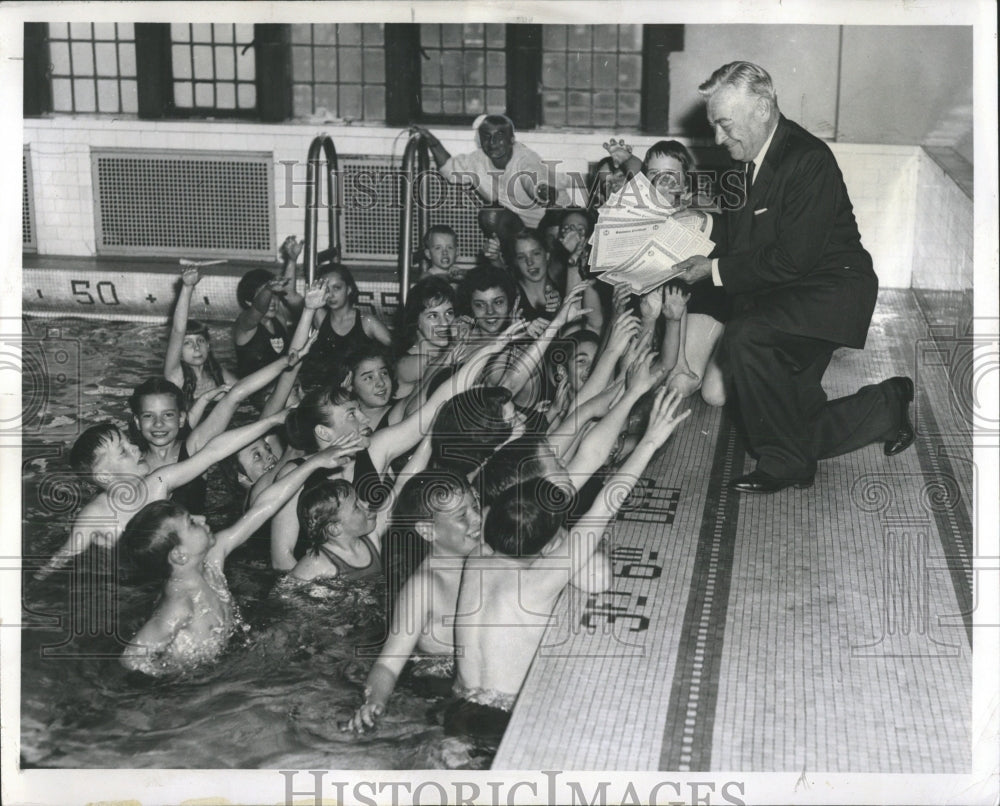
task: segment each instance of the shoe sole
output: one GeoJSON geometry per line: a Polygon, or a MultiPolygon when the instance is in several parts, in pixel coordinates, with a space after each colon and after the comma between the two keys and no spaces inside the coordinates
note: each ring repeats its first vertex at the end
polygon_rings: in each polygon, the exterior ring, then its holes
{"type": "Polygon", "coordinates": [[[801,490],[810,488],[815,485],[812,480],[807,482],[797,482],[787,485],[775,490],[749,489],[737,487],[729,487],[737,492],[748,494],[760,495],[765,494],[773,494],[785,489],[792,488],[801,490]]]}

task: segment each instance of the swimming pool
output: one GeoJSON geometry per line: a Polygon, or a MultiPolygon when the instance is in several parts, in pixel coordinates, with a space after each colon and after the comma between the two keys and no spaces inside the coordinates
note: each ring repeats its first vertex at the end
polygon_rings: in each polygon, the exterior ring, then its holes
{"type": "MultiPolygon", "coordinates": [[[[249,624],[214,668],[182,679],[152,681],[127,674],[117,661],[122,645],[150,613],[156,592],[119,583],[111,554],[94,548],[73,568],[40,583],[32,582],[29,573],[64,542],[76,511],[96,493],[71,472],[66,456],[81,430],[105,418],[125,426],[128,394],[144,378],[161,373],[168,326],[65,318],[23,320],[23,508],[22,547],[25,560],[21,670],[21,758],[24,768],[482,769],[489,766],[492,752],[445,735],[432,716],[444,693],[412,684],[399,687],[378,730],[360,737],[338,728],[360,702],[360,691],[373,657],[355,646],[376,647],[385,629],[381,581],[369,586],[312,586],[288,597],[270,595],[277,576],[269,567],[267,540],[254,539],[234,554],[226,566],[230,587],[249,624]]],[[[215,468],[209,475],[209,521],[214,530],[233,522],[241,504],[215,468]]],[[[210,327],[215,354],[227,367],[235,365],[227,326],[210,327]]]]}

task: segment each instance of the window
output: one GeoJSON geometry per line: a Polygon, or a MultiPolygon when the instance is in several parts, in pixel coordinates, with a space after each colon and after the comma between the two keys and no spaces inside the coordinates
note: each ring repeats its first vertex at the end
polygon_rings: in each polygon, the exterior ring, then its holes
{"type": "Polygon", "coordinates": [[[247,24],[176,24],[170,24],[170,32],[173,104],[177,110],[198,110],[204,113],[216,111],[226,114],[256,112],[257,98],[255,54],[251,46],[254,41],[254,26],[247,24]]]}
{"type": "Polygon", "coordinates": [[[134,113],[138,111],[134,25],[122,23],[48,23],[49,58],[51,81],[51,111],[70,113],[134,113]]]}
{"type": "Polygon", "coordinates": [[[506,26],[501,24],[419,24],[419,36],[421,57],[420,86],[421,113],[425,116],[466,116],[475,117],[486,112],[497,113],[503,112],[507,109],[506,95],[507,77],[506,26]]]}
{"type": "Polygon", "coordinates": [[[541,87],[542,91],[542,125],[624,128],[636,128],[640,124],[643,36],[641,25],[545,25],[543,34],[541,87]]]}
{"type": "Polygon", "coordinates": [[[297,118],[318,116],[348,121],[384,121],[386,117],[384,24],[292,24],[291,29],[293,114],[297,118]]]}

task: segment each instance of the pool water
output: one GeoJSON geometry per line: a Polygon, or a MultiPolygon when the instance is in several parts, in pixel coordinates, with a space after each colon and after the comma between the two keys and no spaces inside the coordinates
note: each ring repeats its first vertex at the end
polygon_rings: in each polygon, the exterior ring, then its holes
{"type": "MultiPolygon", "coordinates": [[[[25,317],[23,329],[23,618],[21,658],[21,754],[23,767],[50,768],[475,769],[489,767],[493,750],[445,736],[435,717],[448,686],[400,685],[378,730],[360,736],[339,729],[359,704],[362,685],[386,628],[383,582],[314,584],[283,595],[272,591],[278,576],[269,568],[267,540],[258,535],[234,553],[225,566],[229,584],[247,622],[216,665],[181,678],[154,680],[124,670],[117,661],[123,645],[151,613],[157,590],[130,586],[117,579],[113,552],[92,548],[72,568],[37,583],[30,574],[65,541],[75,513],[97,490],[73,475],[68,464],[69,447],[84,428],[106,418],[125,426],[128,394],[142,379],[161,373],[168,326],[25,317]]],[[[217,530],[235,521],[242,500],[215,469],[209,472],[208,522],[217,530]]],[[[227,326],[210,327],[214,352],[224,365],[235,367],[227,326]]]]}

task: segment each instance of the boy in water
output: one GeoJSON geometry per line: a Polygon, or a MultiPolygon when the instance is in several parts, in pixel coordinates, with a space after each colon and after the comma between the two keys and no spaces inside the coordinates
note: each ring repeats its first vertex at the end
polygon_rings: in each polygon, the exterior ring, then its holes
{"type": "Polygon", "coordinates": [[[457,256],[457,235],[452,227],[445,225],[434,225],[427,230],[423,237],[423,252],[426,262],[423,277],[432,275],[437,276],[455,285],[461,280],[465,273],[456,266],[457,256]]]}
{"type": "Polygon", "coordinates": [[[535,479],[508,490],[493,502],[484,525],[485,540],[495,552],[494,556],[470,557],[465,563],[455,622],[457,659],[456,699],[445,712],[445,731],[450,734],[470,734],[491,739],[501,738],[514,704],[562,589],[571,581],[587,590],[589,567],[608,526],[652,457],[689,412],[675,416],[680,396],[661,388],[656,396],[648,426],[638,445],[617,473],[609,479],[589,511],[568,531],[563,524],[569,501],[565,491],[544,479],[535,479]]]}
{"type": "Polygon", "coordinates": [[[105,422],[88,428],[75,442],[70,454],[70,462],[79,473],[88,475],[103,491],[78,513],[68,540],[36,575],[36,579],[44,578],[93,545],[108,547],[115,545],[131,518],[147,503],[166,500],[176,490],[204,473],[213,465],[265,435],[269,430],[283,423],[287,411],[283,410],[255,423],[225,432],[215,437],[189,459],[150,470],[138,447],[127,439],[112,422],[105,422]]]}
{"type": "Polygon", "coordinates": [[[128,564],[147,576],[166,577],[160,601],[151,617],[135,636],[120,660],[126,668],[154,676],[187,670],[216,658],[222,651],[239,617],[223,571],[225,559],[281,508],[315,470],[339,466],[344,458],[344,448],[333,446],[320,452],[263,492],[249,510],[234,524],[213,536],[203,516],[193,515],[175,502],[159,501],[147,505],[131,519],[122,537],[122,544],[128,564]]]}

